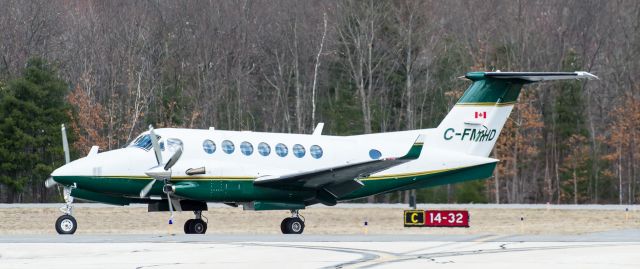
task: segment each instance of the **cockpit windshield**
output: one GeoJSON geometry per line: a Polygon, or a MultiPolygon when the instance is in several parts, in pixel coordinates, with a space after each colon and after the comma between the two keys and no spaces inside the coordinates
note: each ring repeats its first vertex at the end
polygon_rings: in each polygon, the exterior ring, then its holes
{"type": "MultiPolygon", "coordinates": [[[[138,137],[132,142],[130,143],[128,147],[137,147],[148,151],[149,150],[153,147],[151,139],[151,136],[148,134],[143,134],[138,137]]],[[[156,136],[157,141],[158,141],[162,138],[161,137],[157,135],[156,136]]]]}

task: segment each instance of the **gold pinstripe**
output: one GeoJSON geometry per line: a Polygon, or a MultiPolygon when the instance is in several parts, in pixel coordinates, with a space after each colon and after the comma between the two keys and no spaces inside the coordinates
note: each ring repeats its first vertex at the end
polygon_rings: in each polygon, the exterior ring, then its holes
{"type": "Polygon", "coordinates": [[[456,103],[455,106],[508,106],[515,105],[516,102],[514,101],[512,102],[497,103],[493,102],[479,102],[461,103],[456,103]]]}
{"type": "Polygon", "coordinates": [[[440,173],[445,172],[467,168],[473,166],[464,166],[460,167],[445,169],[426,171],[407,173],[394,174],[371,177],[365,178],[359,180],[380,180],[384,179],[401,178],[414,177],[427,175],[440,173]]]}
{"type": "MultiPolygon", "coordinates": [[[[184,181],[193,180],[217,180],[215,179],[222,180],[250,180],[255,179],[255,177],[247,176],[175,176],[170,178],[172,181],[177,180],[186,180],[184,181]]],[[[153,178],[146,176],[127,176],[122,175],[118,176],[96,176],[100,178],[117,179],[125,179],[146,180],[150,180],[153,178]]],[[[92,177],[91,175],[87,177],[92,177]]]]}
{"type": "MultiPolygon", "coordinates": [[[[363,181],[370,180],[378,180],[398,178],[404,178],[421,176],[440,173],[472,167],[473,166],[462,166],[460,167],[445,169],[426,171],[415,172],[384,175],[372,177],[365,178],[359,179],[363,181]]],[[[257,177],[245,176],[194,176],[177,176],[170,179],[173,181],[181,181],[204,180],[221,180],[225,181],[242,180],[252,180],[257,177]]],[[[123,179],[150,180],[153,178],[146,176],[125,176],[121,175],[119,176],[99,176],[100,178],[123,179]]]]}

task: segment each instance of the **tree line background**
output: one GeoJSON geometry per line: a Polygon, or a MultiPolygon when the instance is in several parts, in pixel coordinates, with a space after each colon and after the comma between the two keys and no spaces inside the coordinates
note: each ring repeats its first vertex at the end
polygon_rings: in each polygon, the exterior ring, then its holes
{"type": "MultiPolygon", "coordinates": [[[[60,200],[55,190],[44,189],[43,182],[52,170],[64,163],[58,124],[68,124],[74,157],[83,156],[94,143],[104,150],[123,147],[150,124],[160,127],[209,128],[277,132],[310,133],[318,122],[326,122],[324,134],[343,135],[436,127],[470,82],[457,78],[469,71],[590,71],[601,78],[597,81],[542,83],[526,87],[505,127],[491,156],[502,160],[491,179],[416,191],[418,202],[564,203],[637,203],[640,199],[640,83],[636,82],[640,69],[640,1],[518,1],[504,0],[468,1],[301,1],[289,0],[267,1],[4,1],[0,1],[0,124],[0,202],[39,202],[60,200]]],[[[368,202],[407,202],[408,192],[385,194],[370,198],[368,202]]]]}

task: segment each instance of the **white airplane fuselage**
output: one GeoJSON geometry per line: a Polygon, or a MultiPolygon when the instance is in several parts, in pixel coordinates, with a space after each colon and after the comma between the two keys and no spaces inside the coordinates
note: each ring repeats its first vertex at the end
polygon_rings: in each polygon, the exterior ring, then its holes
{"type": "Polygon", "coordinates": [[[54,171],[47,185],[60,184],[64,186],[66,204],[65,215],[55,224],[60,233],[73,233],[75,228],[68,231],[63,227],[70,227],[70,201],[72,197],[112,204],[148,203],[150,209],[164,211],[153,201],[162,201],[172,212],[174,203],[178,209],[194,210],[197,219],[185,224],[185,232],[204,233],[206,226],[199,217],[207,202],[222,202],[255,210],[288,209],[295,213],[293,217],[284,220],[281,226],[283,233],[302,233],[304,221],[297,217],[297,210],[316,203],[335,205],[338,201],[363,197],[391,191],[416,189],[491,177],[498,159],[488,158],[519,96],[522,86],[540,81],[588,78],[598,78],[586,72],[564,72],[546,73],[524,72],[471,72],[465,76],[473,82],[437,128],[350,136],[321,135],[319,131],[309,135],[259,132],[166,128],[144,132],[125,148],[98,153],[93,149],[88,156],[69,163],[54,171]]]}

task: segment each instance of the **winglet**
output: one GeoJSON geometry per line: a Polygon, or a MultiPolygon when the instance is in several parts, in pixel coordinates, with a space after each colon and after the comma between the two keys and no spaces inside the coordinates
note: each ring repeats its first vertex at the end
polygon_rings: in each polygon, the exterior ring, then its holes
{"type": "Polygon", "coordinates": [[[416,159],[420,156],[424,143],[425,137],[426,136],[422,134],[418,136],[418,137],[405,156],[398,158],[403,160],[412,159],[416,159]]]}

